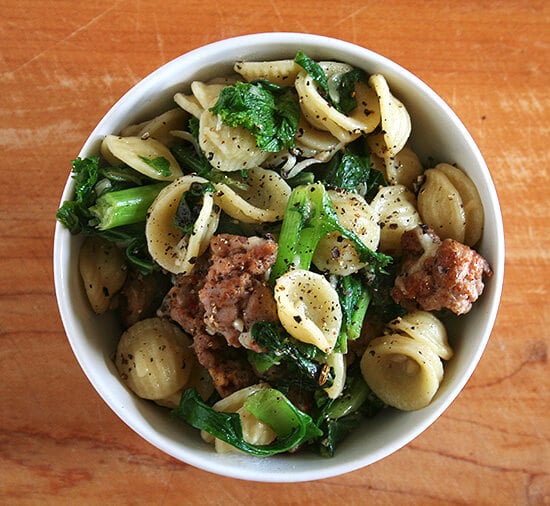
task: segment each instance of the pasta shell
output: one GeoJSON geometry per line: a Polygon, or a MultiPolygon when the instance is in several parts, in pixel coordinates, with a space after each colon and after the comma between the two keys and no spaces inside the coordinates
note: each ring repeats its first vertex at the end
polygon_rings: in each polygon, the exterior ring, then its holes
{"type": "Polygon", "coordinates": [[[443,367],[440,359],[429,347],[424,347],[413,339],[396,334],[389,335],[372,339],[363,355],[360,363],[362,375],[370,388],[383,402],[398,409],[408,411],[420,409],[428,405],[436,393],[443,376],[443,367]]]}
{"type": "Polygon", "coordinates": [[[246,180],[249,189],[232,188],[226,184],[220,183],[215,183],[216,192],[214,196],[215,201],[229,216],[245,223],[258,223],[279,221],[283,218],[291,191],[290,187],[280,175],[273,171],[257,167],[248,170],[246,180]]]}
{"type": "Polygon", "coordinates": [[[414,191],[414,185],[423,171],[423,167],[415,152],[409,146],[405,146],[394,156],[386,156],[383,161],[386,180],[391,184],[401,184],[407,187],[409,190],[414,191]]]}
{"type": "Polygon", "coordinates": [[[287,60],[254,62],[237,62],[234,66],[234,70],[242,76],[248,82],[256,80],[267,80],[281,86],[289,86],[293,85],[296,77],[301,68],[292,59],[287,60]]]}
{"type": "Polygon", "coordinates": [[[398,257],[402,253],[401,242],[401,237],[405,231],[412,229],[421,223],[420,216],[416,208],[416,199],[413,193],[403,185],[398,184],[390,186],[382,187],[371,202],[371,206],[379,216],[380,232],[380,237],[379,250],[385,253],[391,254],[398,257]]]}
{"type": "Polygon", "coordinates": [[[318,157],[324,154],[330,154],[328,158],[332,157],[332,154],[343,146],[341,142],[329,132],[324,130],[319,130],[315,128],[309,123],[305,119],[302,114],[298,127],[298,132],[295,139],[296,147],[301,151],[303,156],[310,157],[318,157]]]}
{"type": "Polygon", "coordinates": [[[193,116],[198,119],[201,115],[204,110],[197,98],[191,94],[184,94],[179,92],[174,95],[174,100],[179,107],[193,116]]]}
{"type": "MultiPolygon", "coordinates": [[[[240,390],[217,402],[213,405],[213,409],[219,412],[232,413],[238,413],[240,418],[243,435],[243,439],[249,443],[259,445],[265,445],[271,443],[276,437],[276,433],[266,424],[259,420],[244,407],[244,403],[249,396],[263,388],[268,388],[268,384],[260,383],[240,390]]],[[[232,446],[214,437],[202,430],[201,435],[204,440],[211,443],[214,442],[216,453],[225,453],[238,451],[232,446]]]]}
{"type": "Polygon", "coordinates": [[[194,96],[202,108],[202,109],[206,109],[214,105],[217,100],[222,89],[226,87],[226,84],[209,84],[199,81],[194,81],[191,85],[191,90],[194,96]]]}
{"type": "Polygon", "coordinates": [[[464,242],[466,229],[466,219],[464,205],[461,196],[456,188],[445,174],[444,172],[436,169],[429,169],[424,172],[425,180],[418,194],[418,210],[424,223],[428,225],[442,239],[450,238],[462,243],[464,242]]]}
{"type": "Polygon", "coordinates": [[[277,279],[275,286],[275,298],[278,316],[284,328],[297,340],[314,345],[326,353],[330,353],[334,347],[340,330],[342,319],[342,313],[337,292],[324,276],[305,270],[297,269],[288,272],[277,279]]]}
{"type": "Polygon", "coordinates": [[[444,173],[459,193],[463,202],[466,225],[464,243],[469,246],[474,246],[480,239],[483,231],[484,219],[483,206],[479,194],[475,185],[472,181],[463,171],[456,167],[447,163],[440,163],[434,168],[444,173]]]}
{"type": "Polygon", "coordinates": [[[199,145],[212,166],[221,171],[236,171],[261,165],[268,157],[269,153],[261,151],[257,146],[255,138],[251,132],[240,126],[232,127],[223,124],[219,117],[206,108],[200,116],[199,127],[199,145]]]}
{"type": "Polygon", "coordinates": [[[389,333],[397,333],[405,335],[427,346],[431,347],[438,356],[445,360],[449,360],[452,356],[453,352],[448,342],[446,329],[442,322],[435,316],[431,313],[426,311],[416,311],[407,314],[388,323],[386,327],[389,333]]]}
{"type": "MultiPolygon", "coordinates": [[[[316,84],[306,71],[300,71],[296,78],[295,86],[298,93],[302,112],[306,120],[313,126],[321,130],[327,130],[342,142],[350,142],[358,137],[363,133],[370,133],[377,127],[380,121],[380,108],[376,94],[370,87],[360,81],[355,84],[355,95],[358,105],[348,114],[341,113],[320,94],[316,84]]],[[[327,64],[321,64],[330,80],[331,70],[334,71],[334,67],[327,64]]]]}
{"type": "MultiPolygon", "coordinates": [[[[374,251],[378,248],[380,237],[380,228],[378,224],[378,216],[374,209],[359,195],[342,190],[329,190],[329,195],[341,226],[357,234],[364,244],[374,251]]],[[[319,270],[333,274],[344,276],[357,272],[367,264],[361,262],[354,246],[349,240],[344,238],[337,232],[331,232],[321,239],[314,253],[312,261],[319,270]]]]}
{"type": "Polygon", "coordinates": [[[191,347],[193,342],[178,326],[165,319],[155,317],[139,321],[123,333],[118,344],[115,359],[115,363],[121,377],[130,389],[140,397],[153,400],[167,398],[184,387],[190,376],[193,363],[195,359],[191,347]]]}
{"type": "Polygon", "coordinates": [[[95,313],[102,314],[110,308],[112,297],[123,287],[127,274],[127,270],[123,253],[111,242],[96,236],[92,236],[85,239],[81,247],[79,255],[79,269],[84,285],[87,297],[95,313]]]}
{"type": "Polygon", "coordinates": [[[329,387],[324,389],[330,399],[336,399],[343,391],[346,379],[346,368],[345,355],[341,353],[332,353],[328,355],[325,363],[334,370],[334,379],[333,384],[329,387]]]}
{"type": "Polygon", "coordinates": [[[218,225],[220,209],[214,204],[212,193],[205,193],[203,197],[203,206],[195,223],[192,235],[186,235],[174,224],[174,219],[182,194],[190,189],[192,183],[208,183],[206,179],[196,176],[187,175],[180,178],[163,189],[150,207],[146,223],[146,235],[149,251],[153,259],[164,269],[174,274],[189,274],[197,258],[207,249],[210,240],[218,225]]]}
{"type": "Polygon", "coordinates": [[[383,158],[387,156],[394,156],[403,149],[410,135],[412,127],[410,117],[406,108],[391,92],[386,79],[380,74],[372,74],[369,79],[369,84],[374,90],[379,99],[380,119],[382,133],[371,136],[368,139],[372,151],[379,156],[383,158]]]}
{"type": "Polygon", "coordinates": [[[185,111],[179,108],[175,108],[165,112],[150,120],[136,125],[131,125],[120,131],[120,135],[123,137],[133,136],[143,138],[153,138],[165,145],[169,145],[173,138],[170,131],[184,129],[186,120],[188,116],[185,111]]]}
{"type": "Polygon", "coordinates": [[[101,150],[104,155],[106,151],[113,157],[152,179],[164,181],[172,181],[181,176],[182,172],[178,163],[168,148],[158,141],[152,138],[144,139],[140,137],[124,137],[112,135],[107,135],[102,142],[101,150]],[[165,173],[155,168],[155,160],[163,160],[164,163],[168,163],[165,173]]]}

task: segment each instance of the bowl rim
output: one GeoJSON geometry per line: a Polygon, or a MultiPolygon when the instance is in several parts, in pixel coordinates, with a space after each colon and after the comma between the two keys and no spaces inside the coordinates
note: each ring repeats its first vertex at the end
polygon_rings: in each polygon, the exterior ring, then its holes
{"type": "MultiPolygon", "coordinates": [[[[341,54],[352,54],[358,59],[399,74],[416,88],[446,114],[465,140],[472,151],[481,170],[491,203],[492,219],[495,228],[496,258],[491,263],[494,272],[492,280],[492,296],[485,317],[484,331],[474,357],[467,369],[463,371],[451,394],[438,401],[422,420],[400,437],[385,445],[380,451],[362,458],[331,465],[331,460],[325,460],[325,468],[305,469],[296,469],[290,466],[284,471],[263,470],[260,465],[254,474],[240,466],[230,466],[216,458],[206,459],[183,445],[177,452],[166,440],[155,433],[151,434],[144,425],[130,420],[115,400],[113,393],[104,390],[93,369],[87,361],[85,351],[79,342],[79,328],[75,323],[75,315],[70,302],[64,297],[71,282],[65,269],[69,260],[67,244],[71,234],[57,221],[55,226],[53,255],[54,283],[59,312],[70,346],[80,366],[100,397],[121,420],[144,439],[168,455],[203,470],[225,476],[244,480],[264,482],[303,482],[333,477],[365,467],[393,453],[408,444],[437,420],[461,392],[477,366],[484,351],[495,322],[500,302],[503,284],[505,249],[502,216],[496,190],[488,168],[474,140],[462,122],[447,103],[419,78],[397,63],[371,50],[354,43],[322,35],[294,32],[264,32],[237,36],[218,40],[186,52],[162,65],[133,86],[117,100],[101,119],[86,140],[77,156],[88,156],[110,120],[122,110],[128,111],[136,93],[143,94],[166,72],[192,61],[215,55],[219,60],[229,45],[236,51],[249,49],[251,44],[264,49],[266,45],[287,45],[296,49],[300,46],[319,46],[322,53],[341,54]]],[[[59,203],[72,198],[74,191],[74,182],[69,174],[59,203]]]]}

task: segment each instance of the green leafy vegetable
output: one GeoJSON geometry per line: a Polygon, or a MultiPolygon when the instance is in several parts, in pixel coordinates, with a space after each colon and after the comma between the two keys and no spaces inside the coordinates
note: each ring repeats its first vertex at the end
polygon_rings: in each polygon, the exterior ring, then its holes
{"type": "Polygon", "coordinates": [[[277,152],[294,145],[294,138],[296,134],[300,115],[300,108],[295,94],[289,89],[283,88],[264,81],[257,81],[249,83],[238,82],[234,85],[223,88],[216,103],[210,110],[219,115],[224,123],[232,127],[241,126],[247,129],[255,136],[258,148],[267,152],[277,152]]]}
{"type": "Polygon", "coordinates": [[[341,188],[351,192],[359,193],[369,202],[372,200],[378,191],[380,186],[386,186],[387,184],[383,175],[380,171],[371,167],[369,153],[364,153],[365,147],[365,143],[361,140],[351,145],[345,151],[337,153],[326,166],[323,172],[323,179],[328,186],[334,188],[341,188]]]}
{"type": "Polygon", "coordinates": [[[254,393],[246,400],[244,405],[252,414],[272,428],[277,435],[276,441],[267,445],[256,445],[246,442],[243,437],[240,416],[236,413],[224,413],[216,411],[201,400],[195,388],[184,391],[178,407],[173,410],[173,414],[199,430],[204,430],[213,436],[251,455],[263,457],[285,452],[312,439],[319,437],[323,434],[315,425],[310,416],[294,407],[290,401],[279,391],[272,389],[268,389],[254,393]]]}
{"type": "Polygon", "coordinates": [[[325,98],[339,111],[346,114],[352,111],[357,105],[357,101],[355,97],[355,86],[357,81],[361,80],[366,81],[366,75],[362,70],[354,68],[347,72],[341,73],[335,73],[328,78],[321,66],[302,51],[298,51],[295,57],[294,61],[303,68],[320,88],[325,98]]]}
{"type": "Polygon", "coordinates": [[[174,223],[186,234],[193,233],[194,225],[202,209],[203,194],[215,191],[214,186],[210,183],[205,183],[195,182],[191,184],[190,189],[183,193],[180,199],[174,218],[174,223]]]}
{"type": "Polygon", "coordinates": [[[344,73],[336,73],[329,78],[328,82],[329,96],[333,104],[342,113],[346,114],[352,111],[357,105],[357,101],[355,97],[355,87],[358,80],[366,80],[366,75],[361,69],[353,69],[344,73]]]}
{"type": "Polygon", "coordinates": [[[128,261],[143,274],[148,274],[157,269],[146,248],[144,220],[148,208],[158,193],[167,183],[157,183],[127,166],[113,167],[101,167],[98,155],[82,159],[78,158],[72,161],[72,176],[75,180],[75,195],[73,200],[65,201],[56,213],[56,219],[73,234],[97,235],[116,243],[120,247],[124,249],[128,261]]]}
{"type": "Polygon", "coordinates": [[[371,295],[364,276],[354,275],[350,275],[337,278],[336,289],[339,296],[340,303],[342,310],[342,324],[339,337],[336,345],[335,350],[343,353],[347,353],[347,341],[356,339],[360,337],[362,327],[365,316],[371,299],[371,295]]]}
{"type": "Polygon", "coordinates": [[[294,61],[304,69],[309,75],[320,87],[328,96],[329,90],[328,84],[327,77],[321,66],[311,58],[302,51],[298,51],[295,57],[294,61]]]}
{"type": "Polygon", "coordinates": [[[346,381],[342,394],[337,399],[329,399],[324,392],[318,394],[318,404],[319,412],[316,418],[316,425],[324,432],[324,437],[319,440],[319,449],[322,456],[332,457],[338,444],[360,423],[364,416],[373,416],[384,406],[383,402],[371,391],[362,376],[359,366],[356,364],[348,369],[346,381]]]}
{"type": "Polygon", "coordinates": [[[218,170],[212,167],[208,160],[200,150],[198,151],[191,145],[178,144],[172,147],[171,151],[175,158],[182,166],[187,168],[198,175],[207,179],[213,183],[222,183],[227,185],[234,189],[246,190],[250,187],[246,181],[246,173],[235,172],[229,173],[218,170]]]}
{"type": "Polygon", "coordinates": [[[354,245],[361,262],[369,263],[370,267],[375,270],[382,270],[392,262],[392,257],[384,254],[375,252],[366,246],[355,233],[344,228],[339,222],[325,187],[320,182],[296,187],[292,190],[282,224],[276,261],[272,269],[270,279],[272,283],[291,268],[302,269],[309,269],[314,252],[319,242],[324,235],[330,232],[337,231],[354,245]]]}
{"type": "Polygon", "coordinates": [[[105,193],[98,198],[95,204],[88,209],[96,220],[95,225],[97,229],[102,230],[108,229],[140,222],[145,220],[148,209],[162,188],[166,187],[166,183],[158,183],[154,184],[129,188],[122,190],[105,193]]]}
{"type": "Polygon", "coordinates": [[[172,174],[170,167],[170,162],[164,157],[160,156],[152,159],[144,156],[139,156],[140,159],[149,166],[161,175],[161,176],[168,177],[172,174]]]}
{"type": "Polygon", "coordinates": [[[287,333],[279,322],[262,321],[254,323],[251,330],[252,336],[256,343],[267,351],[261,354],[248,350],[248,360],[255,366],[259,372],[264,373],[273,366],[278,366],[282,368],[280,376],[280,384],[296,384],[305,389],[314,390],[321,387],[325,388],[331,386],[335,377],[332,370],[325,376],[323,385],[318,384],[324,367],[324,360],[327,356],[315,346],[303,343],[293,338],[287,333]]]}

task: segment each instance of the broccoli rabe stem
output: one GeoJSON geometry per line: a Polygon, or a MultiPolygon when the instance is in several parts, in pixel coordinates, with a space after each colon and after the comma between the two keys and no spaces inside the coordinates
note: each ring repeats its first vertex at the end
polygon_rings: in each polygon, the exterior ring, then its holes
{"type": "Polygon", "coordinates": [[[89,209],[92,214],[97,221],[95,225],[98,230],[106,230],[121,226],[145,221],[147,211],[160,191],[165,187],[167,183],[158,183],[154,184],[130,188],[122,190],[105,193],[97,199],[95,205],[89,209]]]}
{"type": "Polygon", "coordinates": [[[298,186],[292,190],[287,206],[280,233],[277,259],[272,269],[270,279],[272,283],[290,269],[309,269],[316,248],[323,235],[335,231],[339,232],[343,238],[348,239],[354,246],[362,262],[366,262],[376,269],[383,269],[393,260],[389,256],[375,252],[368,248],[355,233],[345,228],[339,223],[337,214],[334,210],[328,193],[322,183],[315,183],[298,186]]]}

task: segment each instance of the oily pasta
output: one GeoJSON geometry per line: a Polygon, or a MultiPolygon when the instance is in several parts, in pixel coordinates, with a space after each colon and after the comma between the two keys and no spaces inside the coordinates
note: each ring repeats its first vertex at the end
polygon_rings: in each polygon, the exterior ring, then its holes
{"type": "Polygon", "coordinates": [[[115,362],[120,375],[129,388],[139,396],[146,399],[157,400],[167,398],[184,387],[190,376],[195,359],[190,348],[191,340],[178,326],[164,319],[158,318],[149,318],[138,322],[128,329],[121,337],[116,351],[115,362]]]}
{"type": "MultiPolygon", "coordinates": [[[[378,216],[374,210],[359,194],[342,191],[329,190],[329,194],[334,208],[338,215],[340,223],[347,229],[351,230],[359,236],[363,243],[373,250],[377,249],[380,238],[380,228],[378,224],[378,216]]],[[[342,238],[338,232],[331,232],[323,237],[319,243],[313,256],[313,262],[320,271],[344,276],[357,272],[365,266],[366,262],[361,262],[353,244],[347,239],[342,238]]]]}
{"type": "Polygon", "coordinates": [[[281,220],[284,214],[290,193],[290,188],[284,179],[276,172],[258,167],[249,168],[245,183],[246,189],[232,188],[228,184],[220,183],[215,184],[216,191],[214,199],[221,209],[230,216],[244,223],[256,223],[273,222],[281,220]]]}
{"type": "Polygon", "coordinates": [[[474,184],[464,172],[458,168],[447,163],[441,163],[425,172],[425,181],[419,192],[418,201],[419,210],[425,223],[437,231],[441,238],[451,238],[470,246],[475,245],[481,236],[483,228],[483,209],[479,194],[474,184]],[[446,212],[440,212],[443,207],[446,212]]]}
{"type": "MultiPolygon", "coordinates": [[[[368,86],[362,82],[358,82],[355,89],[356,97],[359,106],[348,115],[338,111],[321,95],[313,79],[304,71],[300,71],[296,77],[295,86],[300,98],[300,103],[304,116],[308,122],[316,128],[328,131],[341,141],[350,142],[358,137],[363,133],[370,133],[378,126],[380,119],[380,107],[375,92],[368,86]]],[[[343,73],[351,69],[348,65],[329,62],[319,64],[326,71],[329,81],[335,73],[343,73]]]]}
{"type": "Polygon", "coordinates": [[[361,371],[369,387],[387,404],[402,410],[417,410],[428,405],[437,391],[444,374],[441,358],[449,359],[452,355],[452,351],[448,344],[445,327],[432,313],[420,312],[410,313],[389,323],[383,336],[373,339],[369,344],[361,360],[361,371]]]}
{"type": "Polygon", "coordinates": [[[172,181],[181,176],[182,172],[178,162],[170,151],[167,146],[153,138],[145,138],[133,136],[126,137],[111,135],[107,135],[102,142],[101,150],[104,156],[114,158],[126,164],[141,173],[155,180],[168,181],[172,181]],[[163,165],[160,169],[156,162],[160,160],[163,160],[163,165]]]}
{"type": "Polygon", "coordinates": [[[133,136],[146,139],[153,138],[168,147],[173,141],[170,131],[184,129],[188,115],[183,109],[178,107],[169,110],[151,119],[141,123],[127,126],[120,131],[120,136],[125,137],[129,137],[133,136]]]}
{"type": "Polygon", "coordinates": [[[79,259],[79,271],[82,278],[87,297],[95,313],[101,314],[107,311],[115,294],[121,289],[125,282],[127,275],[127,270],[122,252],[112,243],[99,237],[88,237],[84,242],[80,250],[79,259]]]}
{"type": "Polygon", "coordinates": [[[326,353],[331,353],[337,339],[342,319],[341,309],[337,293],[324,276],[305,270],[295,269],[277,279],[275,287],[275,299],[277,306],[277,313],[282,324],[293,337],[300,341],[312,344],[326,353]]]}
{"type": "Polygon", "coordinates": [[[412,229],[421,223],[421,219],[416,207],[416,196],[402,184],[395,184],[380,189],[370,205],[378,215],[380,222],[380,250],[387,253],[395,255],[400,255],[401,251],[401,237],[406,230],[412,229]]]}
{"type": "Polygon", "coordinates": [[[206,249],[212,236],[216,230],[219,218],[219,208],[215,205],[212,193],[205,192],[202,199],[202,208],[193,226],[193,233],[186,234],[175,224],[174,219],[182,194],[190,189],[194,183],[203,184],[209,182],[205,179],[197,176],[186,175],[178,179],[161,191],[150,208],[146,226],[146,235],[149,251],[155,262],[171,273],[177,274],[188,273],[192,268],[195,261],[206,249]]]}
{"type": "MultiPolygon", "coordinates": [[[[243,404],[248,397],[263,388],[268,388],[268,384],[257,384],[240,390],[221,400],[213,405],[214,410],[227,413],[238,413],[241,421],[243,435],[243,439],[248,443],[259,445],[265,445],[270,443],[275,439],[276,435],[272,429],[266,424],[259,420],[244,408],[243,404]]],[[[206,442],[213,443],[217,453],[226,453],[235,451],[235,448],[223,441],[210,435],[207,431],[202,431],[201,436],[206,442]]]]}

